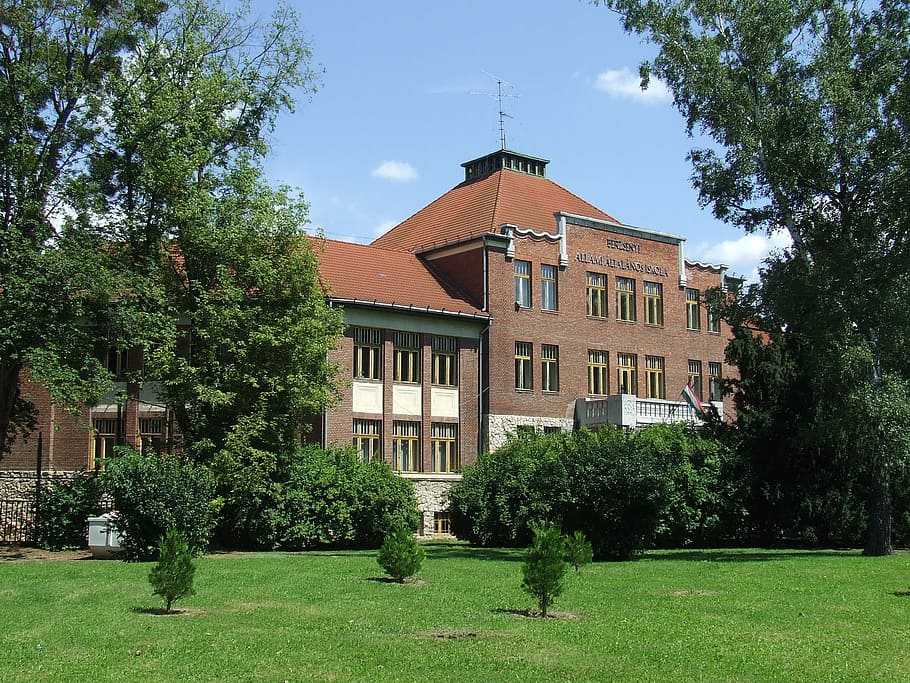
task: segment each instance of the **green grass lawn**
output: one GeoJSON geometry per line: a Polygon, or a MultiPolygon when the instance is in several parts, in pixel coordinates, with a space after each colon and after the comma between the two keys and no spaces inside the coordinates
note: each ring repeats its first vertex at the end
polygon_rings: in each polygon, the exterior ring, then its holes
{"type": "Polygon", "coordinates": [[[534,681],[910,681],[910,582],[910,554],[868,559],[854,552],[753,550],[654,552],[635,562],[590,564],[567,576],[566,589],[552,608],[563,617],[543,620],[522,615],[536,605],[520,588],[521,551],[472,549],[457,544],[429,543],[419,584],[401,585],[376,580],[381,574],[373,552],[332,552],[214,555],[199,559],[195,595],[176,604],[183,614],[159,615],[163,602],[152,594],[147,578],[151,565],[114,561],[0,562],[0,681],[534,681]]]}

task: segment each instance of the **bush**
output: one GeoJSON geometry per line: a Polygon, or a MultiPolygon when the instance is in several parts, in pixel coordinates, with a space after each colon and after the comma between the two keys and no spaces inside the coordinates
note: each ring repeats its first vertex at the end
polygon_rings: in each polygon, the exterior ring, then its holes
{"type": "Polygon", "coordinates": [[[208,469],[169,455],[142,456],[131,449],[121,449],[119,455],[109,459],[103,476],[104,484],[111,494],[120,518],[116,526],[123,536],[122,544],[128,560],[152,560],[157,552],[159,538],[172,528],[182,533],[192,554],[199,554],[207,549],[214,524],[213,504],[214,480],[208,469]]]}
{"type": "Polygon", "coordinates": [[[149,573],[149,581],[153,589],[153,594],[162,596],[166,601],[166,611],[170,613],[174,602],[185,597],[196,594],[193,585],[196,568],[194,564],[191,551],[184,535],[175,528],[170,528],[166,534],[159,539],[158,550],[158,562],[149,573]]]}
{"type": "Polygon", "coordinates": [[[35,528],[36,545],[47,550],[60,550],[84,547],[87,542],[87,520],[89,516],[96,516],[102,512],[101,499],[102,492],[101,481],[95,473],[77,472],[71,479],[55,480],[50,487],[41,492],[35,528]]]}
{"type": "Polygon", "coordinates": [[[526,553],[522,569],[523,578],[521,587],[537,600],[542,618],[548,616],[548,608],[561,593],[566,570],[565,553],[565,540],[558,528],[552,525],[545,525],[533,528],[533,541],[526,553]]]}
{"type": "Polygon", "coordinates": [[[592,545],[581,531],[577,531],[565,538],[565,561],[574,567],[577,573],[580,567],[591,562],[593,558],[593,552],[592,545]]]}
{"type": "Polygon", "coordinates": [[[419,521],[417,502],[411,482],[394,474],[388,466],[379,462],[363,463],[351,447],[324,450],[313,444],[300,450],[278,497],[275,546],[287,549],[308,549],[317,547],[378,548],[394,530],[416,531],[419,521]]]}
{"type": "Polygon", "coordinates": [[[386,574],[400,582],[417,574],[420,569],[425,556],[424,550],[420,547],[412,532],[405,529],[398,529],[386,538],[379,550],[377,557],[377,562],[386,574]]]}

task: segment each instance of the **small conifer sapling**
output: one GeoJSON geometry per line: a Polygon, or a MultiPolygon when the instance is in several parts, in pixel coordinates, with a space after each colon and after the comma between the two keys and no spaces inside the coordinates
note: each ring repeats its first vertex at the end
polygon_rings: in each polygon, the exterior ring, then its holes
{"type": "Polygon", "coordinates": [[[419,545],[413,534],[406,529],[399,529],[387,537],[379,551],[377,557],[378,563],[387,574],[402,584],[405,579],[416,575],[420,569],[425,556],[424,550],[419,545]]]}
{"type": "Polygon", "coordinates": [[[529,594],[537,599],[542,618],[547,617],[549,607],[562,591],[564,576],[567,568],[565,560],[565,540],[558,529],[550,524],[533,528],[534,536],[532,544],[527,550],[522,568],[523,576],[522,586],[529,594]]]}
{"type": "Polygon", "coordinates": [[[593,551],[591,543],[589,542],[583,532],[577,530],[573,534],[565,538],[565,560],[574,567],[577,573],[580,567],[591,562],[593,558],[593,551]]]}
{"type": "Polygon", "coordinates": [[[166,600],[166,612],[171,613],[173,603],[182,598],[195,594],[193,583],[196,569],[188,543],[183,534],[174,527],[159,539],[159,558],[157,563],[150,572],[149,579],[154,595],[159,595],[166,600]]]}

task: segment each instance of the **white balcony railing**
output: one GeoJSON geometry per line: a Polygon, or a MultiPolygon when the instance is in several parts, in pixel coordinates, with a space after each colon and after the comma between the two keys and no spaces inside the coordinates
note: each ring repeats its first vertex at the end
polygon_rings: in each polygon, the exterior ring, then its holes
{"type": "MultiPolygon", "coordinates": [[[[662,423],[690,422],[696,424],[703,424],[704,420],[684,401],[673,401],[641,398],[631,395],[615,395],[599,399],[581,398],[576,400],[576,421],[579,426],[596,427],[607,425],[613,425],[626,428],[662,423]]],[[[716,402],[711,404],[722,412],[722,403],[716,402]]]]}

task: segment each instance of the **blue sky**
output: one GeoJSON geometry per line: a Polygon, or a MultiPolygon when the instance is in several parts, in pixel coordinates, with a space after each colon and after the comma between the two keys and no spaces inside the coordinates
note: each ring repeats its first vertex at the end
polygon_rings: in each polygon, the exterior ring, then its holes
{"type": "MultiPolygon", "coordinates": [[[[687,236],[687,258],[726,264],[739,274],[751,276],[772,243],[762,235],[748,236],[721,223],[699,207],[685,156],[694,142],[686,136],[684,122],[659,82],[643,94],[637,86],[637,65],[653,51],[636,37],[624,35],[617,17],[604,8],[573,0],[460,0],[309,2],[291,0],[314,54],[314,63],[324,69],[318,93],[301,101],[295,113],[281,118],[272,136],[273,150],[265,165],[270,180],[300,188],[310,205],[310,221],[331,238],[367,243],[463,180],[462,163],[500,148],[497,79],[503,80],[506,146],[510,149],[550,160],[547,177],[627,224],[687,236]]],[[[266,16],[274,8],[273,0],[254,0],[254,14],[266,16]]]]}

